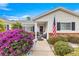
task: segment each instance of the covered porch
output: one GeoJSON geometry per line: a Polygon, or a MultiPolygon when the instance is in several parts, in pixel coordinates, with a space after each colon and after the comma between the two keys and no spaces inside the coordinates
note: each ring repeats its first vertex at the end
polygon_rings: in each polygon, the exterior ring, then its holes
{"type": "Polygon", "coordinates": [[[35,34],[35,38],[34,41],[38,41],[37,40],[39,36],[46,38],[44,39],[48,39],[48,22],[44,21],[46,22],[37,21],[39,22],[21,22],[22,25],[24,30],[29,32],[33,32],[35,34]]]}
{"type": "Polygon", "coordinates": [[[48,22],[46,21],[42,22],[44,21],[39,21],[35,22],[37,23],[37,28],[35,29],[37,32],[37,37],[39,40],[41,37],[47,39],[48,39],[48,22]],[[39,37],[40,37],[40,38],[39,38],[39,37]]]}

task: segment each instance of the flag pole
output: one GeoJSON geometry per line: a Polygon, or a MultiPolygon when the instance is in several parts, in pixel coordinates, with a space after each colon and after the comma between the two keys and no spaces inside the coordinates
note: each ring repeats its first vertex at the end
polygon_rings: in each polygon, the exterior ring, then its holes
{"type": "Polygon", "coordinates": [[[53,38],[57,37],[56,36],[56,20],[54,15],[53,24],[53,38]]]}

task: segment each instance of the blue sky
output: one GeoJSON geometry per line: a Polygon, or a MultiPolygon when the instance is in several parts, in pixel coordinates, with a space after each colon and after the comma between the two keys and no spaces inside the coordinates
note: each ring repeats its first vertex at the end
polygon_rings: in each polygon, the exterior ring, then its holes
{"type": "Polygon", "coordinates": [[[23,17],[29,16],[33,17],[38,15],[42,13],[50,10],[58,7],[62,7],[72,10],[76,12],[79,12],[79,4],[75,3],[3,3],[1,4],[0,2],[0,17],[4,18],[13,19],[17,19],[23,17]]]}

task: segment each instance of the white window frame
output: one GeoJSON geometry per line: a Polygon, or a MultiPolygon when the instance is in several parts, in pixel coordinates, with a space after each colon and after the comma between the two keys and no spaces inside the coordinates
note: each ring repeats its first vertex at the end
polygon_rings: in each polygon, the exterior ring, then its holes
{"type": "Polygon", "coordinates": [[[72,22],[60,22],[60,30],[72,30],[72,22]],[[62,27],[62,24],[70,24],[70,29],[64,28],[66,29],[62,29],[61,25],[62,27]]]}

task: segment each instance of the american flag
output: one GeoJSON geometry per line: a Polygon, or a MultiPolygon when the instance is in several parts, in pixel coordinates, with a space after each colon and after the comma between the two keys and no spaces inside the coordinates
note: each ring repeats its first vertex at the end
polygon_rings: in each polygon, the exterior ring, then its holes
{"type": "Polygon", "coordinates": [[[55,18],[54,16],[53,27],[53,37],[56,37],[56,23],[55,18]]]}

